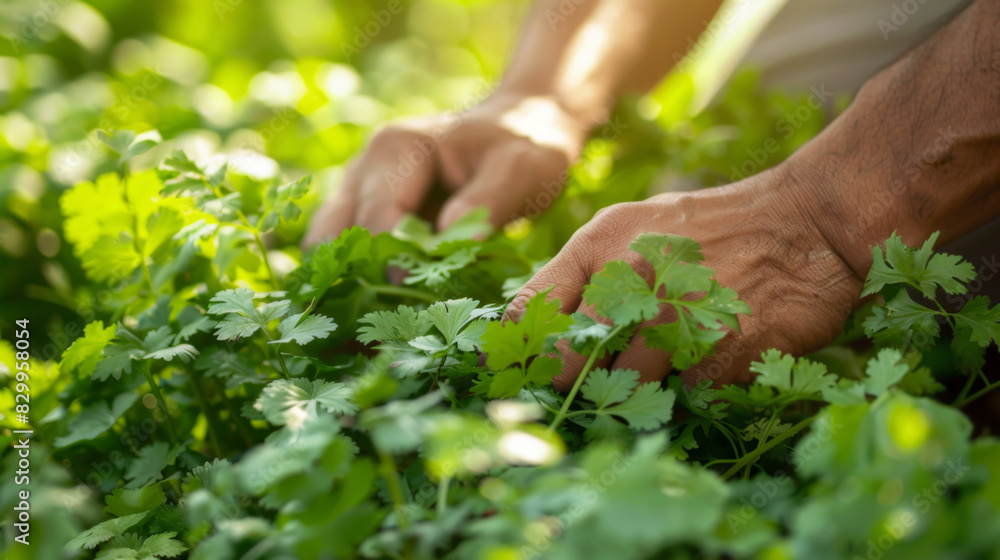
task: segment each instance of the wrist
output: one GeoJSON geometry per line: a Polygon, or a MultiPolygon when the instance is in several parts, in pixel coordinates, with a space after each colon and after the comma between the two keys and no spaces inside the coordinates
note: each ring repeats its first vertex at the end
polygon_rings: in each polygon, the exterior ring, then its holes
{"type": "Polygon", "coordinates": [[[497,89],[483,104],[507,105],[516,104],[527,99],[541,100],[556,108],[572,122],[575,129],[583,130],[583,137],[608,120],[614,101],[614,96],[576,91],[569,94],[560,91],[555,87],[537,87],[503,80],[497,89]]]}

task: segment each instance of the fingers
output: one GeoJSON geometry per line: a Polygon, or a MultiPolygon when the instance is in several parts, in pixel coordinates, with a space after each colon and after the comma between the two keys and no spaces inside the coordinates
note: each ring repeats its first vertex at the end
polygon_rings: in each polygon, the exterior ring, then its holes
{"type": "Polygon", "coordinates": [[[314,217],[303,243],[304,248],[315,243],[335,237],[345,228],[358,225],[376,233],[391,230],[404,214],[418,211],[434,179],[436,171],[437,144],[428,136],[412,130],[390,128],[378,133],[365,153],[351,165],[338,192],[324,204],[314,217]]]}
{"type": "Polygon", "coordinates": [[[357,201],[356,224],[375,233],[391,230],[404,214],[418,211],[435,177],[437,144],[430,138],[414,131],[388,130],[377,135],[359,165],[357,172],[360,184],[357,201]]]}
{"type": "Polygon", "coordinates": [[[540,293],[551,288],[546,297],[547,301],[559,300],[561,312],[568,314],[576,310],[582,301],[582,290],[590,278],[589,262],[584,255],[579,255],[573,243],[569,243],[560,252],[525,284],[507,307],[503,320],[519,321],[523,315],[528,301],[540,293]]]}
{"type": "Polygon", "coordinates": [[[340,188],[333,197],[326,201],[314,215],[310,223],[309,229],[304,237],[301,245],[303,250],[315,244],[327,241],[339,235],[342,230],[353,225],[357,200],[357,183],[350,180],[350,170],[340,188]]]}
{"type": "Polygon", "coordinates": [[[490,220],[495,227],[501,227],[512,220],[525,214],[525,209],[548,206],[561,188],[561,173],[567,163],[564,157],[553,150],[522,142],[512,142],[488,153],[470,181],[456,192],[443,207],[437,221],[438,230],[442,230],[477,207],[487,207],[490,211],[490,220]]]}
{"type": "Polygon", "coordinates": [[[647,347],[645,338],[641,333],[644,328],[675,321],[677,317],[676,310],[668,304],[658,317],[640,324],[630,342],[628,348],[619,354],[614,360],[611,369],[630,369],[640,372],[640,383],[657,382],[662,380],[672,371],[671,354],[663,350],[647,347]]]}

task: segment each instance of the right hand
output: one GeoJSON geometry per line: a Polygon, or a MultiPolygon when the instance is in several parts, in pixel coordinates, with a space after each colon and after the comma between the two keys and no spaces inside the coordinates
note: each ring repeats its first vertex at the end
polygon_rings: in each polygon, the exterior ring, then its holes
{"type": "Polygon", "coordinates": [[[476,207],[488,207],[492,224],[499,227],[533,209],[547,205],[562,187],[568,166],[578,155],[589,131],[588,126],[552,98],[495,95],[468,111],[408,120],[384,129],[375,135],[366,151],[351,164],[339,189],[316,213],[304,241],[305,246],[336,237],[344,228],[359,225],[376,233],[392,229],[404,214],[423,212],[432,188],[438,185],[448,193],[447,200],[436,214],[436,227],[441,230],[476,207]]]}

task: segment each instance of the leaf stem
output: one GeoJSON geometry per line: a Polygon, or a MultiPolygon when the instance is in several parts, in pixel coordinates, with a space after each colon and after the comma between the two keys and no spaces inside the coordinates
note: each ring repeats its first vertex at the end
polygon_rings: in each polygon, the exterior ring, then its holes
{"type": "Polygon", "coordinates": [[[606,344],[623,329],[624,325],[617,325],[609,331],[607,335],[599,341],[594,350],[590,355],[579,375],[576,379],[561,408],[556,416],[548,428],[549,432],[554,432],[567,416],[570,406],[588,374],[599,356],[601,355],[606,344]]]}
{"type": "MultiPolygon", "coordinates": [[[[961,408],[995,389],[1000,388],[1000,382],[995,382],[997,383],[990,384],[973,394],[967,397],[960,396],[960,399],[954,404],[957,408],[961,408]]],[[[970,378],[974,378],[971,375],[970,378]]],[[[964,393],[968,391],[963,391],[964,393]]]]}
{"type": "Polygon", "coordinates": [[[380,466],[383,476],[387,483],[389,491],[394,503],[394,507],[401,527],[405,528],[408,524],[405,516],[404,509],[405,504],[400,483],[396,465],[391,455],[381,450],[378,450],[378,455],[380,459],[380,466]]]}
{"type": "Polygon", "coordinates": [[[169,438],[174,445],[178,444],[179,440],[174,430],[172,422],[170,420],[170,414],[157,382],[153,377],[145,360],[137,362],[135,366],[146,380],[164,416],[164,425],[169,438]]]}
{"type": "Polygon", "coordinates": [[[200,375],[192,368],[187,371],[191,379],[191,385],[195,398],[206,417],[208,430],[209,440],[213,450],[217,457],[223,457],[218,432],[218,426],[220,419],[215,408],[209,406],[202,387],[200,375]]]}
{"type": "Polygon", "coordinates": [[[447,500],[451,478],[447,476],[443,476],[439,482],[436,506],[436,511],[438,515],[443,514],[447,508],[447,500]]]}
{"type": "Polygon", "coordinates": [[[724,479],[728,479],[745,467],[756,461],[763,454],[808,426],[816,419],[816,416],[810,416],[796,424],[784,432],[767,442],[762,444],[743,457],[721,476],[724,479]]]}
{"type": "Polygon", "coordinates": [[[372,284],[362,278],[357,278],[358,283],[375,294],[399,297],[418,299],[430,303],[434,303],[438,301],[436,297],[418,290],[401,286],[392,285],[372,284]]]}

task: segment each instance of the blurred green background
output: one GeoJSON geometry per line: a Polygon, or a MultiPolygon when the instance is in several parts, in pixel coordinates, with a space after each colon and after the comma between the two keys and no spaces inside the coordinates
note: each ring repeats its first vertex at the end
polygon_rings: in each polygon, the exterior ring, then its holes
{"type": "MultiPolygon", "coordinates": [[[[468,108],[488,95],[497,83],[530,2],[525,0],[171,0],[144,2],[118,0],[4,0],[0,5],[0,276],[0,330],[6,332],[17,318],[32,316],[50,332],[65,332],[65,324],[81,321],[80,304],[92,289],[62,236],[58,198],[71,185],[117,169],[114,155],[97,141],[96,130],[129,129],[164,139],[157,147],[134,160],[133,168],[150,167],[178,148],[200,163],[223,157],[234,170],[263,179],[313,174],[315,186],[303,218],[279,232],[271,247],[297,260],[297,241],[319,199],[337,186],[345,163],[382,123],[405,116],[468,108]]],[[[506,232],[523,242],[530,257],[549,258],[599,207],[645,196],[651,187],[682,177],[693,184],[712,185],[728,182],[733,170],[748,162],[747,151],[775,134],[774,121],[803,103],[804,95],[758,91],[755,75],[745,71],[729,82],[725,94],[715,96],[741,39],[728,34],[729,45],[703,45],[702,60],[687,64],[646,98],[623,100],[617,112],[626,132],[610,141],[595,138],[571,173],[566,192],[539,221],[516,224],[506,232]],[[713,96],[716,100],[708,110],[699,110],[713,96]]],[[[827,117],[817,111],[766,164],[778,163],[821,128],[827,117]]],[[[52,360],[69,341],[55,341],[51,351],[39,357],[52,360]]]]}

